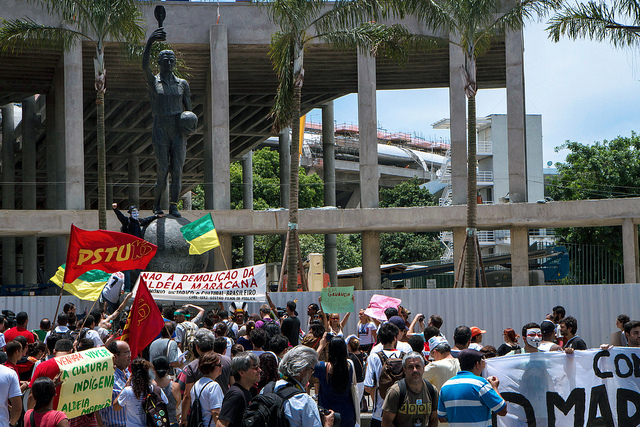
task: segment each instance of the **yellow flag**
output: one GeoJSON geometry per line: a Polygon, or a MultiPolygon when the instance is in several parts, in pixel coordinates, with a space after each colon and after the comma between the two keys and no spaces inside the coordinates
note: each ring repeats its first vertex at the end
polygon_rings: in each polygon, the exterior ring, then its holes
{"type": "Polygon", "coordinates": [[[302,156],[303,144],[304,138],[304,134],[306,122],[306,115],[303,115],[300,119],[299,141],[299,155],[302,156]]]}

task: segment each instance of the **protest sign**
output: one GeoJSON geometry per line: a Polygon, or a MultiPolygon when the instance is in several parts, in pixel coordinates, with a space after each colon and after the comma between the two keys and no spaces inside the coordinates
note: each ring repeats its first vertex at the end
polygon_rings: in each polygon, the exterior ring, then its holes
{"type": "Polygon", "coordinates": [[[323,310],[327,313],[350,313],[354,311],[354,305],[353,296],[354,286],[349,286],[347,287],[326,287],[321,290],[322,304],[323,310]]]}
{"type": "Polygon", "coordinates": [[[82,415],[88,414],[110,406],[114,381],[113,356],[106,348],[101,347],[67,355],[55,358],[61,372],[60,379],[62,383],[59,399],[58,409],[66,414],[69,419],[82,415]]]}
{"type": "Polygon", "coordinates": [[[368,306],[366,310],[365,309],[365,314],[370,317],[382,321],[388,321],[384,313],[384,309],[391,307],[396,308],[402,303],[401,299],[390,297],[383,295],[374,294],[371,298],[368,306]]]}
{"type": "Polygon", "coordinates": [[[148,272],[142,272],[139,277],[144,279],[150,292],[155,300],[184,301],[224,301],[262,302],[266,300],[266,263],[254,266],[237,269],[205,273],[190,274],[148,272]]]}
{"type": "Polygon", "coordinates": [[[535,353],[487,359],[486,376],[495,375],[500,380],[499,391],[508,404],[508,415],[497,418],[497,425],[506,427],[527,425],[548,426],[590,426],[595,425],[618,426],[636,426],[640,424],[640,348],[615,347],[610,350],[596,350],[576,351],[569,355],[561,352],[535,353]]]}

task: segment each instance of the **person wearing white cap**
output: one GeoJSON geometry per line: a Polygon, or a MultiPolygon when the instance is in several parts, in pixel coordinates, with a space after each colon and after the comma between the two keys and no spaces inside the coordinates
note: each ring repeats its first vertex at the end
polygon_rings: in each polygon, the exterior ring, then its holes
{"type": "Polygon", "coordinates": [[[429,339],[430,356],[434,361],[428,364],[425,368],[423,378],[435,386],[439,390],[445,382],[457,374],[460,370],[459,360],[451,355],[451,348],[446,339],[439,336],[435,336],[429,339]]]}

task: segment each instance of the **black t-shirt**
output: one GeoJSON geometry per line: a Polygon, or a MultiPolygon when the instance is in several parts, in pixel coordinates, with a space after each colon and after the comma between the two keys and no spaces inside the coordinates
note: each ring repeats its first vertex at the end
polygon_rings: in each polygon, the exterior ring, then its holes
{"type": "Polygon", "coordinates": [[[288,317],[283,320],[281,326],[281,330],[282,334],[288,338],[291,345],[294,347],[298,345],[299,341],[300,321],[298,317],[288,317]]]}
{"type": "Polygon", "coordinates": [[[224,397],[220,413],[218,419],[230,422],[229,427],[241,427],[243,411],[248,405],[252,397],[250,391],[246,390],[236,382],[229,389],[224,397]]]}
{"type": "Polygon", "coordinates": [[[348,353],[348,358],[353,362],[355,370],[356,377],[356,381],[359,383],[363,382],[365,377],[364,372],[364,357],[366,357],[366,354],[362,352],[363,353],[356,354],[352,353],[348,353]]]}
{"type": "Polygon", "coordinates": [[[576,350],[586,350],[587,346],[585,342],[580,337],[576,335],[570,340],[565,344],[564,348],[572,348],[576,350]]]}

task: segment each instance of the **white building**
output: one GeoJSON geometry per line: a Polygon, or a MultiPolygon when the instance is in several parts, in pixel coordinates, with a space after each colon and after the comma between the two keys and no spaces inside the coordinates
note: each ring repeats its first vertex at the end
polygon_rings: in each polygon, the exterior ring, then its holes
{"type": "MultiPolygon", "coordinates": [[[[477,186],[479,197],[484,204],[508,203],[509,197],[509,181],[508,148],[507,139],[508,131],[506,114],[493,114],[486,117],[477,119],[477,186]]],[[[544,199],[543,157],[542,134],[542,120],[541,115],[526,115],[526,141],[527,187],[528,201],[533,202],[544,199]]],[[[485,255],[510,252],[510,237],[509,230],[483,230],[478,233],[479,241],[485,255]]],[[[443,168],[442,183],[449,186],[442,191],[441,205],[450,204],[451,199],[450,168],[443,168]]],[[[549,242],[553,234],[552,230],[529,229],[530,244],[536,241],[549,242]]],[[[443,241],[449,250],[445,253],[445,257],[452,258],[452,232],[444,232],[441,236],[443,241]]],[[[433,124],[434,129],[450,129],[450,119],[443,119],[433,124]]]]}

